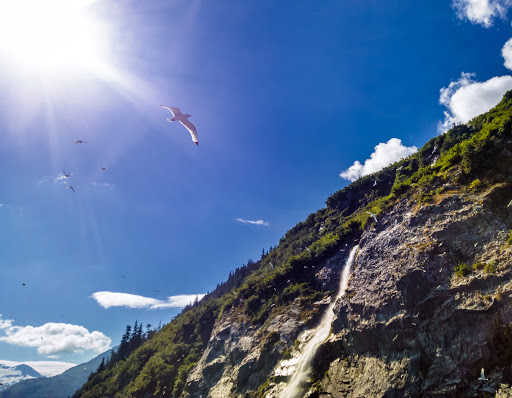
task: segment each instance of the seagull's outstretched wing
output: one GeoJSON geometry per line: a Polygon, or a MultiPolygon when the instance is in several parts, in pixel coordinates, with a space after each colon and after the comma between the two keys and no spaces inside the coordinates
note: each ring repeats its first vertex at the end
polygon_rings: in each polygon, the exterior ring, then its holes
{"type": "Polygon", "coordinates": [[[192,140],[197,146],[198,144],[198,137],[197,133],[196,128],[191,122],[186,119],[184,120],[180,120],[180,123],[187,128],[187,129],[190,133],[192,138],[192,140]]]}
{"type": "Polygon", "coordinates": [[[181,114],[181,112],[179,108],[165,106],[163,105],[160,106],[170,111],[173,115],[175,117],[181,114]]]}

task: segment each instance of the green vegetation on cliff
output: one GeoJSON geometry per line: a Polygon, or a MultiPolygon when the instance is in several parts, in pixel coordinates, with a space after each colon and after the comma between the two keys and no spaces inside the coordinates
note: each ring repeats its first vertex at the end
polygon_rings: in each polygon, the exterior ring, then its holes
{"type": "MultiPolygon", "coordinates": [[[[211,332],[218,317],[228,312],[234,317],[241,315],[256,325],[264,324],[271,315],[282,312],[290,302],[299,298],[305,319],[314,319],[310,304],[325,295],[324,287],[314,276],[319,267],[345,244],[355,241],[374,221],[369,212],[379,215],[404,198],[415,200],[419,205],[437,201],[449,192],[476,191],[510,179],[512,175],[511,161],[512,149],[512,92],[508,92],[496,108],[464,125],[454,126],[451,130],[430,140],[418,152],[374,174],[363,177],[327,198],[326,207],[312,214],[287,232],[276,247],[263,254],[258,262],[250,262],[237,270],[223,283],[199,302],[188,308],[129,355],[110,362],[106,368],[92,375],[75,397],[178,397],[183,391],[188,373],[199,360],[208,342],[211,332]]],[[[508,341],[509,329],[499,329],[495,338],[508,341]]],[[[457,272],[464,274],[471,271],[470,266],[458,267],[457,272]]],[[[502,200],[498,194],[493,200],[502,200]]]]}

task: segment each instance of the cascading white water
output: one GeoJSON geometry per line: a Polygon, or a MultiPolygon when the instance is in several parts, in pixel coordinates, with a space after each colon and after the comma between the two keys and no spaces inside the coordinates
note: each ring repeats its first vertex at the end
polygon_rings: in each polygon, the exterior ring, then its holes
{"type": "Polygon", "coordinates": [[[304,392],[301,385],[308,377],[311,371],[311,361],[319,346],[329,335],[334,315],[333,309],[338,299],[340,299],[348,287],[348,282],[356,252],[359,246],[355,246],[351,251],[348,258],[345,263],[341,276],[339,290],[335,299],[330,303],[319,324],[312,332],[312,337],[307,343],[299,359],[291,379],[287,386],[282,392],[280,398],[300,398],[304,392]]]}

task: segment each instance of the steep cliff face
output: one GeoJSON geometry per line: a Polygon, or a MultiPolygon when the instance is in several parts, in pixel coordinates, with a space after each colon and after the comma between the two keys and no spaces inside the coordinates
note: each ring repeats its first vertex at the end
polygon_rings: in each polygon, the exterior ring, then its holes
{"type": "Polygon", "coordinates": [[[506,243],[512,214],[512,208],[507,206],[512,199],[512,191],[510,185],[498,185],[481,194],[445,194],[436,203],[419,207],[412,202],[402,202],[381,218],[374,229],[364,232],[349,292],[339,304],[329,344],[340,348],[339,357],[329,365],[327,373],[321,382],[322,389],[334,397],[383,396],[481,396],[482,392],[495,393],[502,383],[510,383],[510,322],[512,318],[511,288],[512,252],[506,243]],[[468,264],[467,276],[454,274],[454,268],[459,264],[468,264]],[[481,368],[485,368],[487,381],[479,381],[481,368]]]}
{"type": "MultiPolygon", "coordinates": [[[[308,394],[337,397],[424,396],[481,396],[482,392],[495,393],[501,385],[512,381],[509,363],[512,358],[512,337],[509,325],[512,320],[512,250],[506,243],[512,216],[512,186],[500,184],[480,193],[448,191],[437,198],[437,202],[420,206],[413,200],[403,200],[384,214],[372,227],[365,231],[359,242],[359,249],[348,290],[335,308],[336,316],[331,336],[319,349],[314,361],[317,380],[308,394]],[[455,274],[454,269],[461,262],[472,269],[466,277],[455,274]],[[485,369],[486,381],[479,381],[481,368],[485,369]]],[[[241,397],[268,381],[260,390],[263,396],[279,397],[308,337],[306,322],[298,320],[303,311],[297,299],[284,313],[272,317],[260,328],[235,322],[228,313],[218,321],[203,357],[188,379],[185,397],[241,397]]],[[[318,269],[317,278],[328,276],[330,283],[335,283],[347,253],[345,247],[318,269]]],[[[319,310],[325,309],[325,302],[317,302],[319,310]]]]}

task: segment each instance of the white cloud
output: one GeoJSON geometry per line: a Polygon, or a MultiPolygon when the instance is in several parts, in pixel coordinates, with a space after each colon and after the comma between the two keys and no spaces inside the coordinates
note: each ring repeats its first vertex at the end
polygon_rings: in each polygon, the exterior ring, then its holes
{"type": "Polygon", "coordinates": [[[403,145],[401,139],[396,138],[392,138],[386,143],[380,143],[374,148],[374,152],[370,156],[370,158],[365,160],[363,165],[360,161],[355,161],[354,164],[338,175],[342,178],[350,181],[354,181],[363,176],[379,171],[390,164],[410,155],[417,151],[417,146],[408,147],[403,145]]]}
{"type": "Polygon", "coordinates": [[[243,223],[255,225],[269,226],[270,224],[270,223],[263,220],[259,220],[255,221],[242,219],[240,218],[236,218],[236,221],[243,223]]]}
{"type": "Polygon", "coordinates": [[[188,295],[182,295],[170,296],[167,300],[163,300],[131,294],[106,291],[94,292],[91,297],[95,299],[102,308],[118,307],[155,309],[176,308],[181,308],[194,302],[196,298],[199,300],[203,298],[206,294],[188,295]]]}
{"type": "Polygon", "coordinates": [[[24,364],[29,366],[38,372],[42,375],[47,377],[51,377],[62,373],[72,367],[76,366],[76,364],[67,362],[57,361],[33,361],[19,362],[3,360],[0,360],[0,364],[8,366],[13,367],[24,364]]]}
{"type": "Polygon", "coordinates": [[[507,69],[512,70],[512,39],[509,39],[505,44],[502,49],[502,55],[505,61],[504,64],[507,69]]]}
{"type": "Polygon", "coordinates": [[[507,75],[498,77],[494,77],[484,82],[478,82],[474,80],[475,74],[467,73],[463,72],[459,80],[450,83],[448,87],[445,87],[440,90],[440,104],[446,106],[448,110],[444,112],[445,117],[444,121],[439,123],[437,131],[442,132],[448,130],[453,124],[464,123],[479,115],[488,111],[498,103],[506,92],[512,89],[512,76],[507,75]]]}
{"type": "Polygon", "coordinates": [[[99,353],[106,351],[109,347],[111,343],[111,339],[100,332],[96,331],[90,332],[83,326],[60,323],[47,323],[41,326],[36,327],[32,326],[13,326],[13,320],[2,320],[0,317],[0,329],[3,335],[0,335],[0,341],[10,344],[27,347],[36,347],[39,354],[50,355],[54,354],[84,352],[82,351],[92,350],[99,353]]]}
{"type": "Polygon", "coordinates": [[[466,19],[473,23],[479,24],[485,27],[491,27],[495,18],[499,17],[504,19],[508,10],[512,5],[511,0],[453,0],[453,6],[457,14],[460,19],[466,19]]]}

